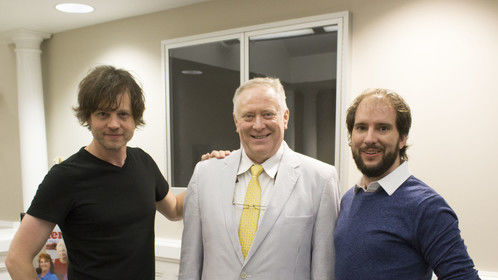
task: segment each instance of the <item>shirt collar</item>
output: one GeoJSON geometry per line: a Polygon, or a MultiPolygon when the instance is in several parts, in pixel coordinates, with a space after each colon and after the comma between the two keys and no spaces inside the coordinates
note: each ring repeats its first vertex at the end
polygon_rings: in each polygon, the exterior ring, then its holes
{"type": "MultiPolygon", "coordinates": [[[[283,141],[276,153],[271,157],[261,164],[263,167],[265,173],[273,179],[274,179],[278,170],[279,164],[285,149],[287,148],[287,144],[283,141]]],[[[250,168],[254,163],[246,154],[242,146],[242,155],[238,170],[237,175],[240,175],[250,169],[250,168]]]]}
{"type": "MultiPolygon", "coordinates": [[[[407,162],[405,161],[393,171],[384,177],[377,181],[371,182],[367,187],[367,192],[371,192],[376,191],[380,187],[382,187],[386,193],[390,196],[406,181],[411,174],[409,170],[407,162]]],[[[355,194],[359,189],[364,189],[357,183],[354,187],[355,194]]]]}

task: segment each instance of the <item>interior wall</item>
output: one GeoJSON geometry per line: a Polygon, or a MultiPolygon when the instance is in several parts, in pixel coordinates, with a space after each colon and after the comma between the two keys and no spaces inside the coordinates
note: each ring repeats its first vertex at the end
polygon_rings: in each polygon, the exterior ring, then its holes
{"type": "Polygon", "coordinates": [[[21,181],[19,131],[18,128],[18,109],[16,72],[16,59],[13,45],[9,45],[5,43],[0,43],[0,132],[0,220],[9,221],[19,221],[19,214],[22,209],[22,188],[21,181]]]}
{"type": "MultiPolygon", "coordinates": [[[[162,77],[161,44],[162,40],[282,20],[342,11],[351,11],[351,42],[348,78],[350,90],[344,97],[348,103],[366,87],[384,87],[394,89],[404,96],[413,110],[413,125],[409,140],[410,167],[415,175],[425,181],[443,195],[459,216],[462,235],[479,270],[498,271],[498,241],[494,235],[498,230],[498,222],[494,213],[498,212],[498,189],[488,182],[496,167],[498,152],[494,147],[498,140],[495,121],[498,117],[497,77],[498,53],[498,1],[492,0],[292,0],[229,0],[224,1],[212,1],[168,11],[103,24],[56,34],[43,45],[44,89],[46,100],[47,130],[49,159],[59,156],[67,157],[91,141],[90,133],[78,124],[71,110],[76,103],[77,85],[91,67],[101,64],[111,64],[131,70],[141,82],[146,94],[145,127],[137,131],[130,145],[140,146],[151,154],[161,169],[165,170],[166,158],[165,103],[162,77]]],[[[181,223],[171,223],[159,216],[156,231],[159,237],[178,239],[181,234],[181,223]]],[[[3,144],[0,151],[8,153],[9,162],[0,162],[2,169],[12,168],[8,173],[20,178],[19,163],[11,164],[16,157],[14,149],[7,151],[3,144]]],[[[14,191],[13,203],[1,193],[0,205],[13,204],[6,210],[16,214],[23,206],[18,192],[14,191]]],[[[349,188],[360,176],[351,160],[346,178],[341,178],[343,189],[349,188]]],[[[13,91],[12,60],[9,53],[7,70],[1,65],[0,80],[8,76],[8,92],[13,91]]],[[[15,108],[12,98],[0,91],[0,108],[15,108]]],[[[16,122],[12,112],[7,122],[3,121],[2,128],[16,122]]],[[[8,143],[12,147],[18,145],[15,137],[8,143]]],[[[15,178],[11,185],[20,185],[15,178]]],[[[4,51],[0,48],[0,56],[5,56],[4,51]]],[[[14,127],[6,130],[13,133],[14,127]]],[[[6,116],[2,109],[0,116],[6,116]]]]}
{"type": "MultiPolygon", "coordinates": [[[[498,271],[498,240],[496,236],[498,221],[494,214],[498,209],[498,189],[488,182],[495,171],[498,152],[494,147],[498,141],[498,132],[496,128],[498,97],[498,72],[495,66],[498,62],[498,1],[408,1],[396,8],[389,8],[390,1],[380,2],[375,6],[370,6],[353,14],[353,37],[351,82],[351,92],[355,94],[368,87],[384,87],[394,89],[404,96],[412,110],[413,123],[408,142],[411,147],[407,150],[411,171],[441,194],[457,213],[463,237],[470,253],[479,268],[483,270],[498,271]]],[[[358,174],[351,161],[349,182],[353,183],[358,174]]]]}

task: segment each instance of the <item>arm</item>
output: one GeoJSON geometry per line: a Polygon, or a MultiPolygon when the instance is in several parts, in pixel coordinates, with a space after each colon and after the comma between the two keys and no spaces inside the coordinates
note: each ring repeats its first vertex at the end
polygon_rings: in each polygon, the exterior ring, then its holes
{"type": "Polygon", "coordinates": [[[38,279],[33,264],[33,260],[36,255],[42,248],[56,224],[40,219],[36,218],[27,214],[23,219],[21,224],[11,243],[5,263],[9,273],[13,280],[38,279]]]}
{"type": "Polygon", "coordinates": [[[466,247],[460,235],[460,231],[458,227],[458,220],[456,215],[452,209],[447,204],[441,196],[437,195],[433,195],[422,202],[419,207],[422,211],[418,221],[417,238],[422,255],[439,279],[479,279],[477,272],[474,268],[474,264],[467,252],[466,247]]]}
{"type": "Polygon", "coordinates": [[[156,202],[156,209],[163,215],[170,220],[175,221],[181,220],[183,216],[183,208],[184,200],[186,192],[182,192],[182,193],[176,196],[170,190],[164,198],[160,201],[156,202]]]}
{"type": "Polygon", "coordinates": [[[333,170],[329,179],[323,182],[324,186],[321,195],[316,218],[313,231],[312,240],[311,273],[311,280],[329,280],[334,279],[334,266],[335,262],[334,239],[333,235],[335,226],[339,211],[339,199],[337,177],[335,170],[333,170]]]}
{"type": "Polygon", "coordinates": [[[179,276],[179,280],[201,280],[203,261],[203,254],[202,231],[200,212],[198,193],[197,167],[188,186],[184,208],[184,227],[182,237],[179,276]]]}

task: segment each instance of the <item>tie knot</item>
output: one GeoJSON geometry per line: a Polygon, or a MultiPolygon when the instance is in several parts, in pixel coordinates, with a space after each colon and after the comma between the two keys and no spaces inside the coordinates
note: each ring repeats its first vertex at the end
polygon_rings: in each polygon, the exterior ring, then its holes
{"type": "Polygon", "coordinates": [[[251,171],[252,176],[256,176],[256,177],[260,175],[261,174],[263,170],[263,166],[261,165],[252,165],[250,169],[251,171]]]}

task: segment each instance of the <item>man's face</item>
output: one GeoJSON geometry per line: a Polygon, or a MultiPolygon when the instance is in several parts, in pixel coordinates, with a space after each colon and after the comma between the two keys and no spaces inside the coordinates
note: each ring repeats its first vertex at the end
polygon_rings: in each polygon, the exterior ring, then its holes
{"type": "Polygon", "coordinates": [[[92,113],[88,122],[91,131],[93,135],[95,144],[97,145],[97,148],[103,151],[119,151],[126,148],[126,144],[133,136],[136,125],[132,113],[130,97],[128,91],[118,96],[119,107],[112,111],[98,110],[92,113]]]}
{"type": "Polygon", "coordinates": [[[278,100],[277,95],[273,89],[265,86],[254,86],[241,92],[237,101],[237,110],[234,115],[235,124],[240,137],[240,141],[248,157],[256,163],[262,163],[277,152],[283,140],[284,135],[284,131],[287,127],[289,116],[289,112],[287,108],[283,113],[278,100]]]}
{"type": "Polygon", "coordinates": [[[391,172],[400,165],[400,161],[399,150],[406,145],[406,136],[400,137],[399,133],[396,127],[396,112],[387,100],[379,96],[373,95],[365,98],[359,105],[356,112],[354,125],[351,136],[351,148],[354,160],[358,168],[366,177],[378,180],[391,172]]]}

